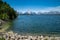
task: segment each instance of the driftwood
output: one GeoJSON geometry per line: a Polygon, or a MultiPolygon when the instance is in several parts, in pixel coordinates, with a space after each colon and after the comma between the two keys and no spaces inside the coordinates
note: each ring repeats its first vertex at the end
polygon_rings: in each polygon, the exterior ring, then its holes
{"type": "Polygon", "coordinates": [[[2,25],[6,22],[0,19],[0,25],[2,25]]]}
{"type": "Polygon", "coordinates": [[[0,20],[0,27],[2,24],[2,20],[0,20]]]}
{"type": "Polygon", "coordinates": [[[2,25],[6,22],[0,19],[0,29],[2,29],[2,25]]]}

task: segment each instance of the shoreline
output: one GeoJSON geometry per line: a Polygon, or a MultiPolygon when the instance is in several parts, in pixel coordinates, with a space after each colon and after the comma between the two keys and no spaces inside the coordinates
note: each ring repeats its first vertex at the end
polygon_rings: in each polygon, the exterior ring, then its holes
{"type": "Polygon", "coordinates": [[[34,36],[41,36],[39,35],[47,36],[51,36],[60,37],[60,34],[48,34],[42,33],[44,34],[38,33],[40,34],[36,33],[38,34],[34,33],[18,33],[13,31],[6,31],[5,33],[11,32],[15,34],[16,33],[19,35],[20,35],[24,36],[22,35],[27,36],[29,35],[34,36]]]}
{"type": "Polygon", "coordinates": [[[16,33],[20,35],[31,35],[36,36],[37,34],[37,36],[41,35],[48,36],[60,36],[60,34],[51,33],[53,34],[49,33],[28,33],[24,32],[26,33],[22,32],[14,32],[15,31],[9,30],[11,31],[14,33],[16,33]]]}
{"type": "Polygon", "coordinates": [[[53,36],[60,37],[60,34],[39,34],[27,33],[21,33],[23,34],[20,33],[19,35],[26,35],[37,36],[43,35],[44,36],[53,36]]]}

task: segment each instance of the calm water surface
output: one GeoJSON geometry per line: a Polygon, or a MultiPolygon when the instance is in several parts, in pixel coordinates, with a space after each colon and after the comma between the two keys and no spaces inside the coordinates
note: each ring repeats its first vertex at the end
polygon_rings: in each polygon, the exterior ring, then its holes
{"type": "Polygon", "coordinates": [[[59,34],[60,32],[60,16],[58,15],[19,15],[13,22],[13,24],[11,28],[12,31],[20,33],[44,33],[42,34],[48,33],[52,33],[59,34]]]}

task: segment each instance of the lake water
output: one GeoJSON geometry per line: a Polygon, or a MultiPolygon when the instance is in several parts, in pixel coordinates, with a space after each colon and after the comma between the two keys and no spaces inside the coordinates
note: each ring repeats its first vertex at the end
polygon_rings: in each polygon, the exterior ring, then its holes
{"type": "Polygon", "coordinates": [[[33,33],[40,34],[50,34],[51,33],[60,34],[60,15],[19,15],[13,22],[12,26],[10,30],[15,31],[13,32],[24,33],[30,33],[35,34],[33,33]]]}

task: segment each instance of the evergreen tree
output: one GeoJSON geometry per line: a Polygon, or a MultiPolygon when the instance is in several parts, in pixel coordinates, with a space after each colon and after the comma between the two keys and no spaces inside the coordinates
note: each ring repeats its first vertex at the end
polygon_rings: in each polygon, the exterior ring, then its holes
{"type": "Polygon", "coordinates": [[[16,16],[16,11],[11,7],[10,6],[10,5],[5,2],[4,2],[1,0],[0,1],[0,19],[6,20],[7,19],[11,19],[9,20],[15,19],[17,15],[16,16]]]}

